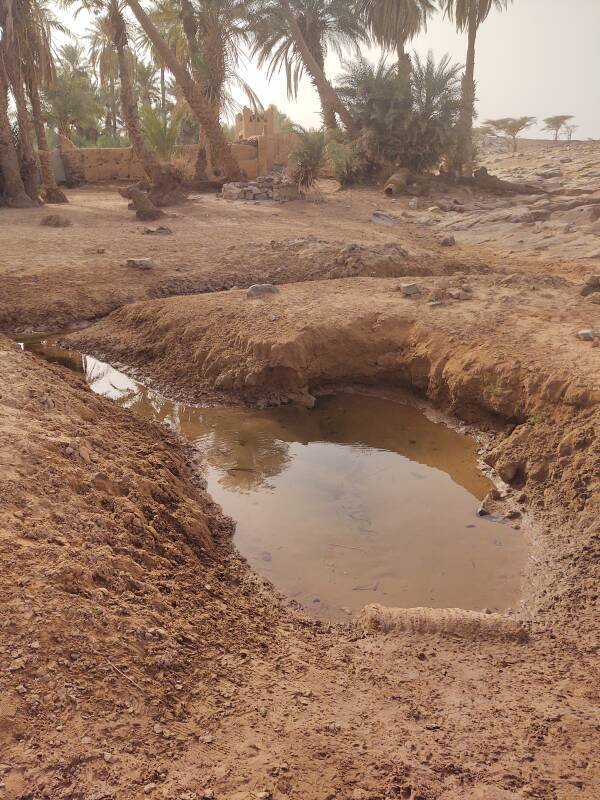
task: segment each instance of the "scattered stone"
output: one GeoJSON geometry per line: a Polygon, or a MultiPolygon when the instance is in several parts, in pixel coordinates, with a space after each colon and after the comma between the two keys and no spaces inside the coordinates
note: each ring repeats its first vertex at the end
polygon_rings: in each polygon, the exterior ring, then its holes
{"type": "Polygon", "coordinates": [[[149,235],[169,235],[173,233],[172,229],[166,226],[151,227],[149,226],[144,228],[144,234],[149,235]]]}
{"type": "Polygon", "coordinates": [[[399,219],[395,216],[379,210],[375,210],[372,215],[371,220],[374,224],[389,226],[393,226],[399,224],[399,219]]]}
{"type": "Polygon", "coordinates": [[[404,296],[410,297],[411,296],[418,296],[421,292],[419,285],[415,283],[402,283],[400,286],[400,290],[404,296]]]}
{"type": "Polygon", "coordinates": [[[155,783],[147,783],[143,788],[143,790],[144,794],[148,795],[154,791],[155,788],[156,790],[157,784],[155,783]]]}
{"type": "Polygon", "coordinates": [[[581,296],[587,296],[596,292],[600,292],[600,274],[592,274],[587,278],[584,286],[581,291],[581,296]]]}
{"type": "Polygon", "coordinates": [[[214,791],[210,789],[205,789],[207,790],[204,790],[201,796],[203,800],[214,800],[214,791]]]}
{"type": "Polygon", "coordinates": [[[413,198],[409,201],[408,206],[408,208],[412,210],[417,210],[419,207],[419,202],[417,198],[413,198]]]}
{"type": "Polygon", "coordinates": [[[583,329],[578,331],[576,335],[578,339],[585,341],[594,341],[594,333],[592,329],[583,329]]]}
{"type": "Polygon", "coordinates": [[[273,294],[279,293],[279,289],[272,284],[266,283],[264,284],[256,284],[249,287],[246,293],[247,298],[252,299],[258,298],[273,294]]]}
{"type": "Polygon", "coordinates": [[[469,292],[463,289],[448,289],[447,293],[450,298],[456,300],[465,300],[470,299],[471,296],[469,292]]]}
{"type": "Polygon", "coordinates": [[[149,258],[129,258],[126,262],[126,266],[129,267],[141,270],[148,270],[152,269],[153,265],[153,261],[149,258]]]}
{"type": "Polygon", "coordinates": [[[44,226],[60,228],[58,227],[68,227],[72,225],[71,220],[59,214],[52,214],[46,216],[41,219],[40,225],[44,226]]]}
{"type": "Polygon", "coordinates": [[[448,247],[454,246],[456,245],[456,241],[454,236],[453,235],[450,235],[443,237],[440,241],[441,246],[448,247]]]}
{"type": "Polygon", "coordinates": [[[282,202],[286,202],[298,199],[299,195],[297,185],[286,174],[273,174],[265,176],[259,176],[255,181],[240,181],[223,184],[221,196],[224,200],[256,201],[261,200],[272,200],[282,202]]]}

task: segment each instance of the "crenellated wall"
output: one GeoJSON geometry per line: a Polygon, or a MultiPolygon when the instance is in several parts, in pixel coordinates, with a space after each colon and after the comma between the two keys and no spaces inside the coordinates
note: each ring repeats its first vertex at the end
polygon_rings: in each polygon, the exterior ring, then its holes
{"type": "MultiPolygon", "coordinates": [[[[252,180],[261,175],[266,175],[276,165],[286,166],[295,138],[293,134],[279,130],[276,117],[271,108],[259,115],[246,108],[235,120],[239,140],[231,145],[233,153],[247,179],[252,180]]],[[[140,180],[145,176],[142,167],[131,148],[77,148],[67,137],[59,136],[59,152],[67,181],[92,183],[119,180],[140,180]]],[[[183,166],[186,177],[193,178],[199,145],[181,145],[176,148],[175,159],[183,166]]]]}

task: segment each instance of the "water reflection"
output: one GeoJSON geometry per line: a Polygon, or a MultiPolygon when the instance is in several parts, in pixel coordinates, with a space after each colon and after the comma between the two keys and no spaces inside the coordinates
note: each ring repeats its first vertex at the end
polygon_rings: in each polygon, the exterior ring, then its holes
{"type": "Polygon", "coordinates": [[[215,499],[237,523],[236,542],[241,552],[280,588],[323,617],[338,617],[374,601],[392,605],[419,605],[504,608],[517,602],[525,546],[520,536],[508,527],[485,522],[475,515],[478,502],[492,486],[477,467],[474,441],[432,421],[416,409],[374,397],[344,394],[322,399],[314,411],[293,406],[266,410],[196,407],[175,403],[97,359],[60,349],[51,341],[31,340],[25,345],[45,358],[82,373],[92,389],[145,418],[165,423],[198,446],[206,460],[208,488],[215,499]]]}

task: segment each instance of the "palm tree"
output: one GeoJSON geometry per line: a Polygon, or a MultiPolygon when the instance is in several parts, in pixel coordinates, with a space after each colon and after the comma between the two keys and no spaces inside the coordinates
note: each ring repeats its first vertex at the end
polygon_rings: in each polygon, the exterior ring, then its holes
{"type": "Polygon", "coordinates": [[[52,31],[62,29],[50,10],[46,0],[5,0],[0,6],[0,18],[2,74],[0,78],[0,158],[3,164],[4,192],[10,196],[10,203],[26,206],[25,192],[31,201],[29,205],[37,203],[39,190],[38,161],[34,147],[34,131],[37,142],[45,197],[48,202],[66,202],[65,196],[57,187],[50,159],[39,95],[39,85],[52,79],[54,67],[51,44],[52,31]],[[14,101],[18,119],[17,136],[18,146],[15,152],[14,142],[9,134],[7,108],[9,89],[14,101]],[[15,154],[17,165],[20,157],[20,175],[15,172],[15,154]],[[27,93],[31,104],[31,115],[27,104],[27,93]]]}
{"type": "MultiPolygon", "coordinates": [[[[300,78],[307,71],[320,99],[323,121],[326,128],[337,128],[336,112],[326,92],[320,91],[318,82],[308,69],[303,59],[292,30],[278,0],[267,0],[258,10],[252,24],[253,42],[253,54],[258,56],[259,68],[267,64],[269,79],[283,67],[287,78],[287,91],[290,98],[296,98],[300,78]]],[[[331,48],[341,60],[344,49],[368,43],[369,38],[364,26],[353,5],[346,0],[292,0],[291,5],[305,41],[320,69],[324,72],[326,55],[331,48]]]]}
{"type": "Polygon", "coordinates": [[[411,69],[410,57],[405,50],[405,44],[426,28],[428,17],[435,12],[436,8],[435,0],[359,0],[359,9],[367,27],[375,40],[385,50],[394,49],[397,53],[399,70],[407,78],[411,69]]]}
{"type": "Polygon", "coordinates": [[[475,82],[474,75],[476,35],[479,27],[485,20],[493,8],[499,11],[506,9],[510,0],[441,0],[442,7],[449,18],[455,22],[458,31],[467,31],[468,41],[465,71],[463,79],[461,112],[458,127],[458,142],[456,162],[456,168],[459,173],[466,176],[471,176],[473,171],[473,149],[472,134],[475,98],[475,82]]]}
{"type": "Polygon", "coordinates": [[[288,25],[297,50],[307,72],[310,76],[319,94],[340,118],[349,133],[353,134],[357,131],[354,121],[350,113],[327,78],[323,69],[313,54],[306,40],[295,11],[292,7],[289,0],[279,0],[279,6],[288,25]]]}
{"type": "Polygon", "coordinates": [[[101,87],[108,92],[108,108],[112,138],[116,141],[118,134],[118,93],[119,65],[113,41],[110,19],[107,14],[95,16],[86,36],[90,44],[90,60],[97,78],[101,87]]]}
{"type": "Polygon", "coordinates": [[[69,202],[62,190],[57,185],[46,135],[46,128],[40,94],[40,87],[51,85],[55,77],[55,63],[52,45],[52,37],[55,32],[65,34],[66,30],[56,17],[47,0],[33,0],[27,22],[28,57],[24,61],[24,75],[27,92],[31,106],[43,187],[44,199],[47,203],[64,203],[69,202]]]}
{"type": "MultiPolygon", "coordinates": [[[[187,41],[181,23],[179,10],[173,0],[155,0],[153,7],[148,15],[152,22],[158,30],[162,38],[174,53],[177,59],[187,64],[187,41]]],[[[167,123],[167,89],[166,72],[167,66],[144,31],[138,28],[136,39],[136,45],[139,51],[145,54],[149,54],[151,59],[159,68],[160,82],[160,104],[164,123],[167,123]]]]}
{"type": "MultiPolygon", "coordinates": [[[[241,48],[248,40],[248,11],[247,0],[190,0],[180,0],[181,21],[186,38],[192,72],[197,82],[201,84],[213,117],[221,124],[223,111],[232,111],[236,105],[230,93],[230,87],[235,84],[243,89],[255,109],[261,107],[260,102],[251,87],[240,75],[238,69],[242,55],[241,48]]],[[[200,134],[198,158],[196,166],[196,179],[201,180],[206,177],[207,165],[212,156],[205,132],[201,129],[200,134]]]]}
{"type": "Polygon", "coordinates": [[[137,60],[135,66],[135,79],[137,92],[140,102],[144,105],[152,105],[156,103],[160,96],[160,92],[157,81],[158,80],[157,69],[153,63],[137,60]]]}
{"type": "MultiPolygon", "coordinates": [[[[160,30],[138,0],[127,0],[128,5],[161,60],[174,76],[209,143],[214,163],[218,165],[229,179],[234,180],[240,178],[240,168],[232,152],[210,99],[206,92],[206,85],[194,75],[189,66],[190,59],[194,63],[195,53],[190,53],[187,63],[174,52],[162,36],[160,30]]],[[[193,14],[186,16],[193,23],[193,14]]],[[[182,8],[187,0],[182,0],[182,8]]]]}
{"type": "MultiPolygon", "coordinates": [[[[159,194],[163,191],[168,192],[172,187],[173,177],[172,172],[162,165],[152,150],[146,145],[141,128],[134,79],[134,57],[129,45],[131,33],[129,24],[126,18],[124,0],[101,0],[105,17],[106,33],[116,51],[120,86],[120,102],[122,115],[133,151],[141,163],[146,174],[159,194]]],[[[99,0],[64,0],[65,4],[70,5],[77,3],[79,7],[77,13],[82,10],[97,12],[99,0]]]]}

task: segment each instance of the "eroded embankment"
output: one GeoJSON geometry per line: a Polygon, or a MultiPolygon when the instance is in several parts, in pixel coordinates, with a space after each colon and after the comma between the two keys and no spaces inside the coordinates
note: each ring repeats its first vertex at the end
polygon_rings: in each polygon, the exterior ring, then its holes
{"type": "MultiPolygon", "coordinates": [[[[141,303],[123,309],[97,325],[68,339],[71,345],[135,367],[162,385],[169,385],[197,402],[216,396],[263,402],[310,399],[310,393],[336,384],[352,382],[391,383],[410,387],[457,416],[501,428],[486,458],[511,488],[511,503],[535,510],[546,532],[534,548],[534,566],[528,582],[533,607],[560,617],[565,614],[581,626],[592,625],[598,541],[595,519],[600,503],[598,423],[600,394],[600,351],[575,338],[572,330],[585,322],[588,308],[581,296],[560,291],[531,292],[531,298],[488,280],[466,286],[464,279],[421,279],[419,299],[402,297],[397,281],[359,279],[286,286],[266,300],[250,301],[243,292],[141,303]],[[457,289],[474,299],[430,305],[427,298],[444,298],[457,289]],[[556,348],[549,352],[546,341],[554,340],[556,348]]],[[[504,497],[488,498],[490,508],[504,497]]]]}
{"type": "MultiPolygon", "coordinates": [[[[229,526],[195,480],[190,455],[164,428],[146,422],[93,394],[70,371],[46,364],[0,338],[0,457],[1,461],[0,586],[4,602],[0,626],[0,739],[2,787],[7,800],[71,798],[198,800],[212,796],[248,800],[269,794],[276,800],[324,800],[328,797],[382,798],[422,796],[430,800],[501,798],[594,798],[597,784],[594,654],[576,626],[571,641],[562,625],[553,634],[535,627],[527,644],[472,631],[466,639],[438,635],[429,625],[404,625],[392,636],[347,636],[286,610],[270,589],[241,563],[230,547],[229,526]]],[[[587,567],[564,574],[576,591],[588,579],[587,567]]],[[[565,529],[576,551],[581,552],[582,532],[565,529]]]]}

